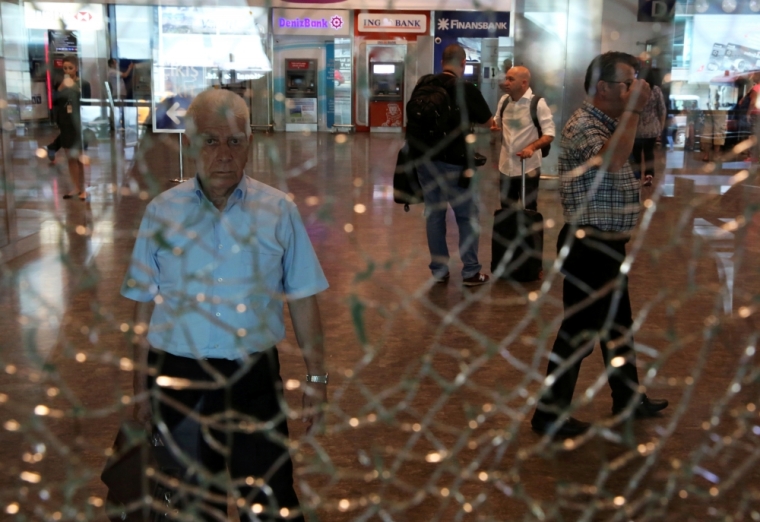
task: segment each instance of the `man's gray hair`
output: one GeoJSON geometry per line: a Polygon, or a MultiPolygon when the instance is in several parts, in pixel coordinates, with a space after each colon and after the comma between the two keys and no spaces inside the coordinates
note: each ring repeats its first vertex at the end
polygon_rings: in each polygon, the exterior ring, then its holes
{"type": "Polygon", "coordinates": [[[222,115],[230,122],[231,128],[238,123],[234,120],[244,120],[246,137],[251,134],[250,117],[250,112],[243,98],[229,90],[214,88],[210,88],[203,91],[194,98],[187,111],[187,133],[190,135],[194,134],[195,129],[196,117],[201,114],[208,114],[212,112],[217,112],[222,115]]]}

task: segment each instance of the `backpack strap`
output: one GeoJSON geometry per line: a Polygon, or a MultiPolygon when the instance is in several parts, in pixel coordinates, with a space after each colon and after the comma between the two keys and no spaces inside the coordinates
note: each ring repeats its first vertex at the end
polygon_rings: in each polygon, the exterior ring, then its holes
{"type": "Polygon", "coordinates": [[[502,125],[503,117],[505,110],[510,101],[510,96],[506,95],[505,100],[500,110],[499,115],[499,123],[500,127],[502,125]]]}
{"type": "Polygon", "coordinates": [[[537,108],[539,101],[543,98],[540,96],[534,95],[531,100],[530,107],[530,113],[533,123],[536,128],[538,132],[538,139],[542,138],[543,134],[538,117],[537,112],[537,108]]]}

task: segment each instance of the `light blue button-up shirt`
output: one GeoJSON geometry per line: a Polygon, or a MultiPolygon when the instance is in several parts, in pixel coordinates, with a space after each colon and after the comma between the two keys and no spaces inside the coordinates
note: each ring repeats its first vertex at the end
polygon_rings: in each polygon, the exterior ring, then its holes
{"type": "Polygon", "coordinates": [[[156,305],[150,321],[148,340],[152,347],[183,357],[233,359],[270,348],[283,339],[285,334],[283,304],[285,299],[296,299],[314,295],[326,289],[328,285],[296,206],[282,192],[244,176],[221,212],[206,198],[196,178],[160,194],[148,206],[140,226],[130,265],[122,286],[121,295],[143,303],[154,299],[156,305]]]}

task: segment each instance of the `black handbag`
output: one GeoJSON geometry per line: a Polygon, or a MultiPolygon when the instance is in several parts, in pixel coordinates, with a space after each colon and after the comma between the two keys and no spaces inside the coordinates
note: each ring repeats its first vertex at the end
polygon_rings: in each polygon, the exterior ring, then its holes
{"type": "Polygon", "coordinates": [[[423,203],[423,192],[419,180],[414,160],[411,156],[408,144],[405,142],[403,146],[398,152],[396,165],[393,180],[393,185],[394,203],[403,204],[406,212],[410,210],[409,205],[423,203]]]}
{"type": "Polygon", "coordinates": [[[181,505],[181,497],[178,478],[183,475],[183,468],[173,456],[156,430],[150,437],[139,423],[127,420],[120,428],[113,446],[113,453],[109,457],[100,478],[108,488],[106,503],[107,517],[113,522],[161,522],[177,519],[181,505]]]}

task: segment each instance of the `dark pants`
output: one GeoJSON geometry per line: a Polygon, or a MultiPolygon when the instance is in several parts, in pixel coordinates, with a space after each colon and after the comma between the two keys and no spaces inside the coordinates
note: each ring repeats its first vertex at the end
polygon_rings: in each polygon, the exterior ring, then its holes
{"type": "MultiPolygon", "coordinates": [[[[501,208],[506,208],[517,205],[522,196],[522,176],[507,176],[500,173],[500,196],[501,208]]],[[[526,195],[525,208],[530,210],[537,211],[537,202],[540,174],[540,167],[526,173],[526,195]]]]}
{"type": "MultiPolygon", "coordinates": [[[[637,392],[638,380],[632,338],[622,339],[629,334],[633,322],[626,276],[620,277],[620,269],[625,256],[625,240],[608,240],[598,238],[599,231],[587,228],[584,239],[574,238],[562,270],[565,276],[563,287],[564,318],[554,345],[547,370],[547,376],[553,373],[563,361],[572,357],[577,359],[571,366],[561,373],[541,399],[536,415],[552,418],[566,409],[571,403],[582,360],[592,352],[596,339],[600,340],[603,359],[608,372],[608,382],[612,390],[613,408],[624,408],[637,392]],[[615,360],[616,368],[611,363],[615,357],[622,357],[625,361],[621,366],[615,360]]],[[[566,224],[560,232],[557,245],[558,251],[564,246],[570,226],[566,224]]]]}
{"type": "Polygon", "coordinates": [[[58,134],[54,140],[47,147],[48,150],[53,152],[57,152],[61,147],[60,138],[60,134],[58,134]]]}
{"type": "Polygon", "coordinates": [[[159,351],[150,351],[149,366],[156,369],[156,376],[166,376],[189,380],[192,385],[183,389],[156,386],[155,378],[149,378],[155,421],[165,423],[173,441],[187,458],[200,464],[200,471],[188,473],[184,481],[204,491],[203,495],[191,496],[184,512],[195,513],[205,520],[227,520],[227,504],[224,500],[229,491],[236,490],[245,503],[240,510],[241,520],[285,520],[267,513],[279,513],[283,507],[290,509],[290,520],[303,521],[303,517],[291,517],[300,507],[293,485],[293,467],[287,447],[288,433],[286,418],[280,407],[283,400],[277,350],[273,348],[251,357],[249,361],[233,361],[222,359],[200,360],[176,356],[159,351]],[[192,420],[188,414],[171,405],[172,400],[203,417],[200,424],[192,420]],[[260,504],[264,510],[253,519],[251,508],[252,504],[260,504]],[[200,363],[206,364],[219,374],[212,376],[200,363]],[[228,471],[232,481],[230,485],[228,471]]]}
{"type": "Polygon", "coordinates": [[[644,174],[654,176],[654,158],[655,160],[654,152],[656,145],[656,138],[636,138],[634,142],[632,157],[632,167],[636,175],[637,179],[641,179],[642,165],[642,154],[644,159],[643,168],[644,174]]]}

